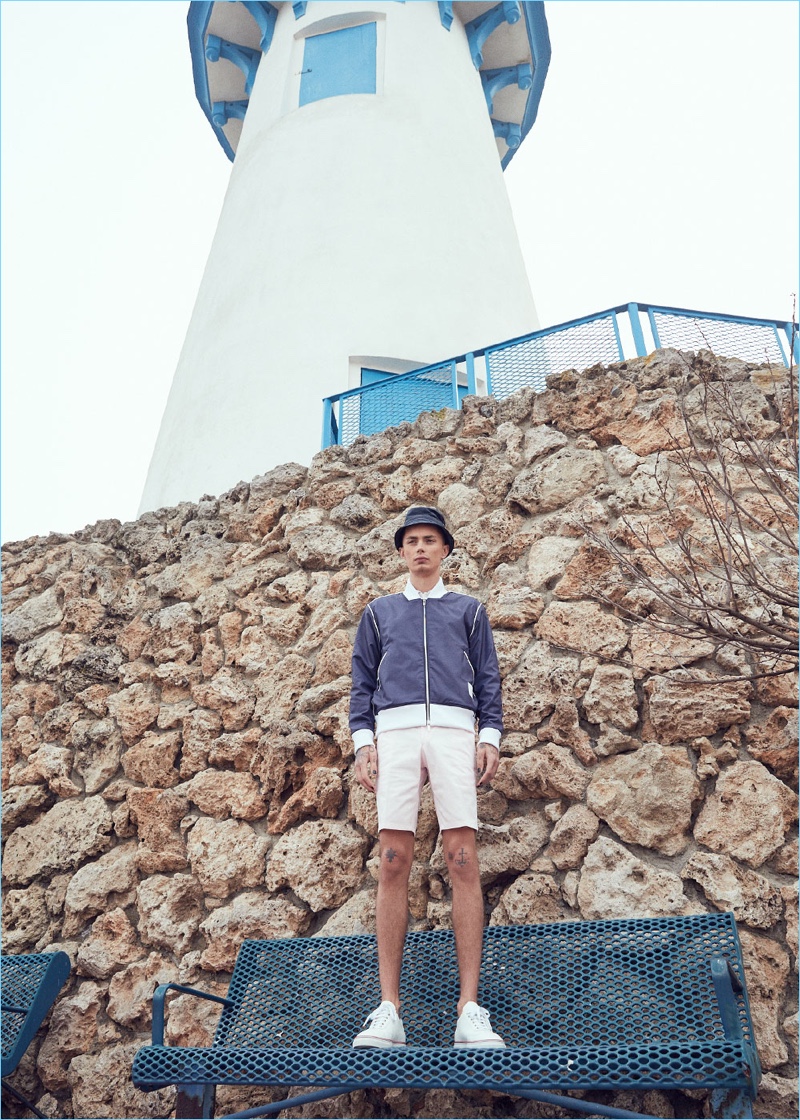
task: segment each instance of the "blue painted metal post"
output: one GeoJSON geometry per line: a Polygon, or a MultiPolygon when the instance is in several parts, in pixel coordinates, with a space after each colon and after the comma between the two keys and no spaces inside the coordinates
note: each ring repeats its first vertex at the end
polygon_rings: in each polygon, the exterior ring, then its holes
{"type": "Polygon", "coordinates": [[[458,370],[456,361],[454,360],[450,363],[451,369],[451,382],[453,393],[453,402],[452,406],[455,410],[459,410],[461,406],[459,395],[458,378],[458,370]]]}
{"type": "Polygon", "coordinates": [[[661,342],[657,326],[655,319],[655,315],[652,307],[648,307],[648,318],[653,337],[656,350],[661,348],[661,342]]]}
{"type": "Polygon", "coordinates": [[[627,307],[632,333],[637,355],[641,357],[646,356],[647,352],[640,320],[639,315],[639,303],[629,303],[627,307]]]}
{"type": "Polygon", "coordinates": [[[475,372],[474,353],[470,352],[466,356],[467,386],[468,395],[476,395],[477,391],[475,372]]]}
{"type": "Polygon", "coordinates": [[[798,335],[797,324],[788,321],[785,325],[785,329],[788,341],[790,355],[795,365],[800,365],[800,335],[798,335]]]}
{"type": "Polygon", "coordinates": [[[323,400],[323,414],[322,447],[323,449],[338,443],[338,433],[334,413],[334,397],[328,397],[323,400]]]}

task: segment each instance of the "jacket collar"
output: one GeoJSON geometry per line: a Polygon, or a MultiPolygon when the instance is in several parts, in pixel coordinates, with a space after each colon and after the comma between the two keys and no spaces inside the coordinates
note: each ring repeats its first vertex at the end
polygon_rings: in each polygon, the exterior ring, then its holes
{"type": "Polygon", "coordinates": [[[428,593],[421,593],[414,587],[410,579],[408,579],[403,593],[407,600],[412,601],[416,599],[427,598],[439,599],[445,596],[447,592],[442,579],[440,578],[437,584],[428,593]]]}

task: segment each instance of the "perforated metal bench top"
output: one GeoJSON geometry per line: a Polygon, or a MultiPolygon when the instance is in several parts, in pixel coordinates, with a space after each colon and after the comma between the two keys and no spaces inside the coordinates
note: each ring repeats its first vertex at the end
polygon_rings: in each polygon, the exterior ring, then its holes
{"type": "Polygon", "coordinates": [[[380,1002],[375,938],[366,936],[243,942],[228,993],[232,1003],[222,1013],[212,1048],[145,1047],[136,1054],[133,1071],[134,1084],[146,1090],[178,1083],[323,1086],[484,1088],[506,1091],[537,1089],[753,1087],[760,1079],[746,992],[734,993],[735,1038],[726,1033],[711,978],[711,958],[726,959],[738,980],[744,977],[738,938],[731,914],[487,928],[479,996],[508,1045],[506,1050],[458,1050],[452,1044],[459,984],[452,931],[412,933],[407,936],[401,984],[402,1010],[408,1045],[387,1050],[351,1049],[366,1014],[380,1002]]]}

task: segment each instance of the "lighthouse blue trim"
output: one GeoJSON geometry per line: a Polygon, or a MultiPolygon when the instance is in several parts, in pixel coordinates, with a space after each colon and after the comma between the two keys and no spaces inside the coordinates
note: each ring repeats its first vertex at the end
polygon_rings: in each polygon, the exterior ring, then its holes
{"type": "Polygon", "coordinates": [[[266,0],[243,0],[243,5],[253,18],[258,26],[261,33],[261,40],[260,45],[262,53],[267,53],[270,48],[277,16],[277,9],[266,0]]]}
{"type": "Polygon", "coordinates": [[[494,135],[505,140],[510,149],[516,149],[520,145],[522,138],[520,126],[512,122],[500,121],[492,118],[491,121],[493,127],[494,135]]]}
{"type": "Polygon", "coordinates": [[[468,40],[471,56],[476,69],[480,69],[483,64],[483,58],[482,49],[490,35],[504,22],[511,24],[518,22],[521,17],[520,6],[517,0],[502,0],[496,6],[464,25],[468,40]]]}
{"type": "Polygon", "coordinates": [[[361,93],[374,94],[376,90],[377,28],[375,21],[307,37],[305,41],[299,100],[299,106],[334,96],[361,93]]]}
{"type": "Polygon", "coordinates": [[[259,51],[222,39],[215,35],[208,35],[206,41],[205,55],[208,60],[216,62],[221,58],[227,59],[239,67],[245,77],[245,92],[249,95],[252,91],[255,76],[262,56],[259,51]]]}
{"type": "Polygon", "coordinates": [[[214,123],[221,127],[230,119],[237,119],[244,120],[248,103],[245,99],[235,101],[222,101],[214,102],[212,106],[212,119],[214,123]]]}
{"type": "Polygon", "coordinates": [[[531,89],[533,77],[532,65],[526,63],[495,69],[482,70],[480,72],[489,113],[493,113],[493,98],[499,90],[513,84],[517,84],[520,89],[531,89]]]}
{"type": "Polygon", "coordinates": [[[295,15],[295,19],[298,20],[304,16],[306,11],[307,6],[307,2],[296,2],[291,5],[295,15]]]}
{"type": "MultiPolygon", "coordinates": [[[[493,30],[504,22],[519,23],[521,15],[528,39],[531,56],[531,80],[522,121],[518,125],[520,138],[517,147],[509,146],[501,159],[501,166],[504,170],[536,119],[551,56],[551,49],[543,0],[504,0],[466,26],[474,28],[470,48],[477,44],[480,36],[482,47],[493,30]]],[[[214,4],[213,0],[191,0],[187,19],[195,92],[202,109],[227,157],[233,162],[235,151],[222,126],[215,121],[209,86],[209,65],[215,65],[214,61],[206,58],[207,30],[214,4]]],[[[220,4],[220,9],[242,6],[256,23],[262,55],[269,50],[277,16],[277,8],[266,0],[229,0],[229,4],[220,4]]],[[[438,7],[441,24],[449,30],[454,19],[452,0],[440,0],[438,7]]],[[[292,5],[296,18],[301,18],[308,4],[296,3],[292,5]]],[[[237,103],[236,114],[230,114],[224,119],[240,118],[241,104],[248,105],[246,101],[237,103]]],[[[255,76],[252,72],[246,79],[245,91],[249,94],[255,76]]],[[[482,77],[485,88],[492,79],[484,70],[482,77]]],[[[252,47],[231,43],[232,47],[250,51],[252,47]]],[[[487,106],[497,90],[487,93],[487,106]]],[[[225,115],[217,109],[217,120],[225,115]]],[[[524,57],[524,46],[517,57],[524,57]]]]}

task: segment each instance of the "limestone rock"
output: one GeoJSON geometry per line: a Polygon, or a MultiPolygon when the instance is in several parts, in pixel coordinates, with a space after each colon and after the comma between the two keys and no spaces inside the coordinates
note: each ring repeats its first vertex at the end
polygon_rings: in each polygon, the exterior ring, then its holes
{"type": "Polygon", "coordinates": [[[227,731],[239,730],[247,724],[255,707],[255,697],[250,682],[246,679],[236,675],[227,667],[223,667],[209,680],[196,683],[192,689],[192,696],[198,704],[219,713],[222,720],[223,728],[227,731]]]}
{"type": "Polygon", "coordinates": [[[138,885],[136,897],[139,916],[139,933],[143,944],[169,950],[179,955],[188,950],[199,927],[202,915],[202,892],[199,882],[191,875],[177,874],[169,877],[158,874],[144,880],[138,885]]]}
{"type": "MultiPolygon", "coordinates": [[[[517,817],[507,824],[498,826],[481,823],[477,836],[478,857],[481,883],[485,885],[510,872],[526,870],[546,841],[548,832],[547,823],[542,816],[517,817]]],[[[440,834],[431,862],[431,869],[442,875],[446,874],[447,864],[440,834]]]]}
{"type": "Polygon", "coordinates": [[[220,820],[230,817],[245,820],[255,820],[266,816],[268,807],[261,794],[257,780],[250,774],[208,769],[199,773],[180,787],[180,791],[204,813],[220,820]]]}
{"type": "Polygon", "coordinates": [[[580,727],[576,703],[571,697],[561,696],[556,699],[553,712],[547,724],[538,729],[537,738],[542,741],[547,741],[569,747],[580,761],[586,765],[594,765],[596,758],[588,733],[580,727]]]}
{"type": "Polygon", "coordinates": [[[623,841],[654,849],[664,855],[675,855],[688,847],[693,804],[700,798],[700,788],[694,774],[688,752],[680,748],[665,748],[655,744],[646,744],[633,753],[615,756],[599,762],[587,790],[587,805],[595,814],[606,822],[623,841]]]}
{"type": "Polygon", "coordinates": [[[63,620],[63,610],[58,600],[58,596],[54,587],[49,587],[40,594],[28,599],[3,617],[3,630],[4,638],[19,643],[26,641],[47,630],[58,625],[63,620]]]}
{"type": "Polygon", "coordinates": [[[92,796],[80,801],[72,800],[59,802],[30,825],[19,827],[9,838],[5,846],[3,870],[9,884],[24,885],[54,872],[73,869],[92,856],[108,850],[113,842],[111,834],[111,814],[102,796],[92,796]]]}
{"type": "Polygon", "coordinates": [[[159,711],[160,703],[157,693],[151,685],[143,683],[135,683],[108,698],[108,707],[110,715],[116,720],[125,743],[131,746],[139,739],[145,730],[155,722],[159,711]]]}
{"type": "Polygon", "coordinates": [[[591,776],[574,758],[570,750],[547,742],[541,747],[525,754],[516,760],[511,768],[510,775],[528,788],[538,798],[550,798],[564,796],[573,802],[582,800],[591,776]]]}
{"type": "Polygon", "coordinates": [[[351,562],[353,555],[352,540],[332,525],[320,525],[300,531],[292,539],[288,554],[303,568],[312,571],[346,567],[351,562]]]}
{"type": "Polygon", "coordinates": [[[504,720],[507,731],[528,732],[552,712],[557,698],[564,695],[571,696],[577,678],[578,662],[573,656],[554,658],[547,645],[541,642],[528,647],[515,671],[504,680],[502,693],[504,720]]]}
{"type": "Polygon", "coordinates": [[[597,837],[600,827],[600,822],[595,814],[583,804],[572,804],[553,827],[546,853],[560,871],[579,868],[590,846],[597,837]]]}
{"type": "Polygon", "coordinates": [[[274,892],[287,885],[316,913],[342,904],[363,878],[363,860],[368,843],[347,821],[305,821],[279,838],[271,852],[267,865],[267,887],[274,892]]]}
{"type": "Polygon", "coordinates": [[[176,785],[181,779],[175,764],[181,748],[181,733],[172,731],[161,734],[146,731],[138,743],[127,750],[122,757],[122,767],[126,777],[149,787],[167,788],[176,785]]]}
{"type": "Polygon", "coordinates": [[[797,816],[797,807],[791,791],[757,761],[741,761],[734,764],[718,778],[715,791],[706,800],[695,825],[694,834],[696,840],[713,851],[728,853],[753,868],[757,868],[772,856],[784,843],[788,829],[797,816]]]}
{"type": "Polygon", "coordinates": [[[646,623],[635,624],[631,633],[630,646],[635,674],[641,677],[646,672],[659,673],[683,667],[710,656],[714,653],[713,643],[705,639],[688,637],[657,628],[646,623]]]}
{"type": "Polygon", "coordinates": [[[788,955],[778,942],[766,937],[754,934],[745,929],[739,929],[740,938],[753,1024],[762,1066],[767,1070],[778,1068],[788,1060],[788,1050],[780,1034],[780,1010],[788,981],[790,968],[788,955]]]}
{"type": "Polygon", "coordinates": [[[255,717],[264,728],[276,721],[286,719],[291,715],[295,702],[305,689],[313,673],[313,666],[308,660],[296,654],[290,653],[268,673],[261,676],[255,684],[258,697],[254,713],[255,717]]]}
{"type": "Polygon", "coordinates": [[[517,477],[508,495],[507,501],[531,514],[542,514],[560,508],[591,491],[596,486],[607,481],[607,474],[601,453],[597,451],[572,449],[565,447],[522,471],[517,477]]]}
{"type": "Polygon", "coordinates": [[[537,590],[544,589],[550,582],[563,575],[566,568],[579,546],[579,541],[573,538],[554,536],[541,537],[532,544],[528,555],[527,574],[531,587],[537,590]]]}
{"type": "Polygon", "coordinates": [[[59,1000],[54,1009],[37,1057],[37,1071],[44,1087],[55,1094],[69,1091],[70,1085],[67,1069],[71,1059],[91,1049],[98,1031],[98,1016],[101,1010],[103,991],[95,982],[83,982],[74,995],[59,1000]]]}
{"type": "Polygon", "coordinates": [[[780,706],[770,712],[764,724],[746,727],[744,731],[750,755],[765,765],[777,777],[796,789],[798,781],[798,734],[797,709],[780,706]]]}
{"type": "Polygon", "coordinates": [[[320,766],[314,768],[303,786],[291,796],[274,817],[270,814],[269,831],[276,834],[284,832],[295,823],[304,817],[313,816],[324,818],[336,818],[344,798],[344,794],[340,772],[337,768],[320,766]]]}
{"type": "Polygon", "coordinates": [[[748,683],[708,679],[708,683],[698,679],[687,670],[675,670],[648,680],[645,685],[645,691],[649,698],[649,715],[656,736],[663,744],[671,744],[713,734],[720,729],[745,722],[750,716],[750,705],[747,698],[750,690],[748,683]]]}
{"type": "Polygon", "coordinates": [[[135,843],[126,843],[113,848],[98,859],[81,867],[72,877],[67,888],[64,907],[64,935],[70,936],[78,932],[89,919],[112,908],[128,906],[134,901],[137,878],[136,847],[135,843]]]}
{"type": "Polygon", "coordinates": [[[142,1043],[136,1041],[103,1047],[97,1054],[78,1054],[69,1065],[69,1078],[72,1088],[72,1115],[92,1120],[113,1117],[136,1117],[142,1120],[154,1120],[158,1117],[169,1115],[174,1108],[175,1092],[174,1087],[147,1093],[135,1089],[129,1076],[134,1056],[142,1043]]]}
{"type": "Polygon", "coordinates": [[[114,974],[109,984],[107,1010],[109,1017],[122,1026],[138,1031],[148,1030],[151,1022],[153,990],[160,984],[175,980],[175,965],[158,953],[153,952],[144,960],[135,962],[114,974]]]}
{"type": "Polygon", "coordinates": [[[619,918],[667,916],[692,912],[688,900],[684,895],[680,878],[671,872],[654,868],[637,858],[621,845],[607,837],[599,837],[590,847],[584,860],[578,889],[577,900],[581,915],[586,920],[619,918]]]}
{"type": "Polygon", "coordinates": [[[127,790],[126,803],[131,822],[138,836],[139,844],[136,854],[136,865],[145,874],[183,870],[187,866],[186,847],[177,827],[189,808],[189,800],[176,790],[145,789],[131,788],[127,790]]]}
{"type": "Polygon", "coordinates": [[[232,971],[241,942],[246,938],[267,939],[293,937],[305,932],[312,916],[285,898],[269,898],[257,891],[249,891],[236,897],[231,903],[213,910],[200,927],[209,942],[201,957],[201,967],[209,971],[232,971]]]}
{"type": "Polygon", "coordinates": [[[529,871],[519,877],[504,890],[490,918],[489,925],[511,925],[552,922],[561,920],[569,916],[564,906],[560,889],[555,879],[550,875],[529,871]]]}
{"type": "Polygon", "coordinates": [[[80,945],[77,955],[77,969],[80,974],[99,980],[105,980],[115,972],[138,959],[144,954],[137,942],[136,931],[126,916],[123,908],[118,907],[98,917],[93,924],[89,935],[80,945]]]}
{"type": "Polygon", "coordinates": [[[34,951],[37,943],[48,931],[50,923],[43,885],[34,883],[25,889],[8,890],[3,893],[2,911],[3,929],[3,952],[10,955],[34,951]]]}
{"type": "Polygon", "coordinates": [[[505,584],[492,590],[486,603],[487,616],[492,627],[521,630],[539,619],[544,609],[544,601],[541,596],[533,592],[528,585],[510,585],[505,584]]]}
{"type": "Polygon", "coordinates": [[[375,934],[375,890],[368,887],[356,892],[326,919],[314,936],[347,936],[359,934],[375,934]]]}
{"type": "Polygon", "coordinates": [[[2,800],[2,833],[7,838],[17,828],[28,823],[38,815],[38,810],[48,805],[53,799],[51,792],[46,785],[38,784],[34,785],[12,786],[4,789],[2,800]]]}
{"type": "Polygon", "coordinates": [[[620,665],[599,665],[594,672],[591,683],[583,699],[583,707],[587,719],[593,723],[610,725],[627,731],[635,728],[638,722],[638,706],[632,670],[620,665]]]}
{"type": "Polygon", "coordinates": [[[628,629],[624,622],[601,608],[598,604],[589,601],[572,603],[564,602],[552,602],[544,611],[536,627],[537,636],[542,640],[561,647],[592,654],[615,656],[624,649],[628,641],[628,629]]]}
{"type": "Polygon", "coordinates": [[[696,852],[680,872],[683,879],[691,879],[699,885],[708,899],[721,911],[732,911],[737,921],[760,929],[769,929],[782,918],[783,904],[780,889],[763,876],[741,867],[727,855],[702,852],[696,852]]]}
{"type": "Polygon", "coordinates": [[[188,836],[187,848],[193,874],[199,881],[206,894],[222,899],[241,889],[264,886],[268,841],[254,832],[251,826],[242,821],[231,820],[219,821],[202,818],[194,824],[188,836]]]}
{"type": "Polygon", "coordinates": [[[796,1077],[785,1078],[767,1071],[763,1076],[759,1086],[757,1098],[753,1105],[753,1117],[774,1120],[778,1117],[793,1117],[800,1114],[800,1108],[798,1104],[798,1085],[796,1077]]]}

